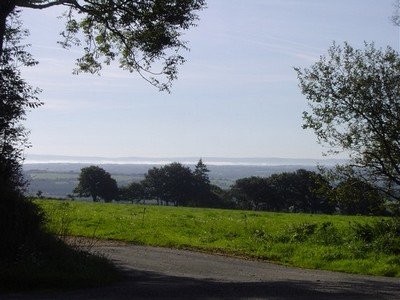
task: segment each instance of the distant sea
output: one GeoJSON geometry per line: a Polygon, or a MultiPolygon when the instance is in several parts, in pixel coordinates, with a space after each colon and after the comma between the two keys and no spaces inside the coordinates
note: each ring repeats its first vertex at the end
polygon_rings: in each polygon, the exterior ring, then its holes
{"type": "MultiPolygon", "coordinates": [[[[149,169],[174,162],[179,162],[192,168],[198,162],[199,158],[191,157],[151,158],[126,157],[122,158],[88,157],[46,155],[28,155],[23,166],[26,178],[29,181],[28,194],[35,195],[40,189],[45,197],[57,197],[64,198],[71,193],[78,183],[78,177],[82,168],[92,165],[98,165],[108,172],[116,179],[119,186],[125,186],[133,182],[138,182],[143,179],[149,169]]],[[[317,166],[322,165],[329,167],[339,163],[344,162],[344,160],[323,159],[299,159],[277,158],[235,158],[213,157],[202,157],[203,161],[207,166],[211,183],[216,185],[224,189],[229,189],[232,184],[238,179],[253,176],[267,177],[271,175],[286,172],[293,172],[299,169],[304,169],[312,171],[318,171],[317,166]]]]}
{"type": "MultiPolygon", "coordinates": [[[[108,165],[113,164],[130,165],[164,165],[174,162],[178,162],[187,165],[195,165],[201,157],[173,157],[159,158],[137,157],[122,157],[116,158],[98,157],[76,156],[44,155],[39,155],[31,154],[26,156],[25,164],[91,164],[108,165]]],[[[222,166],[282,166],[286,165],[295,166],[314,166],[319,165],[330,166],[346,162],[346,159],[328,159],[298,158],[238,158],[216,157],[202,157],[203,162],[207,165],[222,166]]]]}

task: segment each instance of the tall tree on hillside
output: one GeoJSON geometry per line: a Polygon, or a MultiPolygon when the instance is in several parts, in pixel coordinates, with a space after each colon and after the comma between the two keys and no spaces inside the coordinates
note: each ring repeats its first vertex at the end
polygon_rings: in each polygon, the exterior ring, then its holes
{"type": "Polygon", "coordinates": [[[159,168],[155,167],[149,170],[142,182],[149,196],[165,202],[166,203],[173,202],[175,206],[179,206],[186,205],[195,199],[194,182],[193,172],[187,167],[179,163],[172,163],[159,168]]]}
{"type": "Polygon", "coordinates": [[[231,188],[231,193],[239,207],[243,209],[249,209],[258,210],[262,209],[271,210],[276,210],[275,203],[270,201],[275,199],[266,178],[253,176],[251,177],[243,178],[236,180],[235,184],[231,188]]]}
{"type": "Polygon", "coordinates": [[[79,181],[78,186],[74,189],[74,193],[76,193],[80,196],[84,196],[86,197],[91,196],[94,202],[97,202],[99,197],[103,199],[106,202],[110,202],[117,197],[118,193],[118,189],[116,181],[112,178],[110,174],[103,169],[97,166],[89,166],[91,167],[82,168],[78,181],[79,181]]]}
{"type": "Polygon", "coordinates": [[[208,176],[209,171],[207,167],[203,162],[201,158],[195,166],[193,174],[194,178],[194,188],[196,196],[195,197],[195,201],[194,205],[200,207],[208,207],[212,206],[212,197],[210,188],[211,188],[210,184],[209,175],[208,176]]]}
{"type": "Polygon", "coordinates": [[[341,213],[351,215],[361,214],[362,215],[377,215],[385,213],[385,201],[381,194],[374,186],[356,178],[349,178],[339,183],[332,191],[332,200],[339,209],[341,213]]]}
{"type": "Polygon", "coordinates": [[[385,49],[376,49],[374,45],[366,43],[364,49],[355,49],[348,44],[341,46],[334,44],[329,50],[327,56],[321,57],[319,61],[309,68],[304,69],[296,68],[300,84],[301,90],[306,97],[310,108],[303,116],[305,123],[303,127],[312,129],[320,142],[330,147],[332,154],[341,151],[350,155],[349,165],[339,168],[339,171],[349,173],[353,172],[356,178],[361,178],[365,181],[375,185],[394,199],[400,200],[400,57],[398,52],[389,47],[385,49]]]}
{"type": "Polygon", "coordinates": [[[27,132],[21,123],[24,119],[28,109],[40,105],[37,96],[38,90],[29,85],[22,77],[18,66],[28,67],[35,65],[35,61],[26,50],[26,46],[21,43],[27,32],[22,29],[17,14],[13,12],[7,20],[5,33],[3,54],[0,58],[0,226],[1,230],[0,239],[0,264],[4,270],[7,265],[12,268],[16,262],[21,260],[27,253],[27,245],[31,245],[41,228],[43,217],[36,207],[23,196],[25,184],[22,174],[21,162],[23,161],[23,151],[25,147],[29,146],[27,140],[27,132]]]}
{"type": "Polygon", "coordinates": [[[329,195],[331,188],[327,180],[321,175],[314,172],[301,169],[294,172],[284,173],[271,175],[268,179],[270,186],[273,191],[275,202],[280,203],[280,207],[285,210],[290,210],[296,212],[319,213],[332,213],[334,210],[334,205],[329,200],[329,195]]]}
{"type": "Polygon", "coordinates": [[[193,173],[195,177],[199,179],[199,181],[203,182],[205,184],[209,184],[210,182],[208,172],[209,174],[209,170],[205,164],[203,163],[202,159],[199,159],[198,163],[195,166],[194,172],[193,173]]]}
{"type": "Polygon", "coordinates": [[[179,54],[181,50],[187,50],[186,42],[181,39],[183,31],[194,25],[199,16],[195,13],[205,7],[205,0],[156,0],[150,1],[134,0],[130,1],[120,0],[104,0],[100,1],[84,0],[1,0],[0,5],[0,58],[3,53],[3,42],[6,34],[5,29],[6,21],[12,12],[19,8],[36,9],[45,9],[50,7],[59,6],[65,7],[64,17],[66,24],[65,29],[62,33],[62,46],[67,47],[83,45],[84,55],[77,60],[77,71],[97,73],[101,70],[102,64],[108,64],[112,61],[117,60],[121,68],[133,72],[137,72],[146,80],[161,90],[168,90],[172,82],[177,76],[177,67],[186,60],[179,54]],[[164,75],[165,81],[159,81],[159,75],[164,75]],[[153,70],[153,65],[161,66],[159,70],[153,70]]]}
{"type": "Polygon", "coordinates": [[[33,66],[37,63],[26,50],[27,46],[20,43],[27,34],[27,30],[23,30],[17,14],[15,13],[10,16],[5,33],[5,38],[3,55],[0,58],[0,193],[2,200],[5,198],[5,189],[17,190],[23,186],[23,182],[20,167],[23,157],[22,153],[25,147],[29,146],[27,139],[27,132],[21,123],[24,119],[28,109],[36,107],[41,104],[37,97],[39,90],[32,87],[21,77],[21,73],[17,66],[23,66],[28,67],[33,66]]]}
{"type": "Polygon", "coordinates": [[[119,189],[119,199],[125,201],[138,202],[141,200],[145,199],[145,190],[143,184],[138,182],[133,182],[126,186],[119,189]]]}
{"type": "Polygon", "coordinates": [[[165,177],[165,173],[162,168],[154,167],[149,169],[147,173],[145,174],[145,178],[141,181],[146,197],[152,199],[156,199],[159,206],[161,201],[166,201],[167,205],[170,200],[166,197],[164,193],[165,177]]]}

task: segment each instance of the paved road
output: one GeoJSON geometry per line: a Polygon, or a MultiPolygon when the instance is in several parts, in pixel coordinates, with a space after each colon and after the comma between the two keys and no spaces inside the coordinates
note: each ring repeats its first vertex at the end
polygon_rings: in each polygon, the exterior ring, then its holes
{"type": "Polygon", "coordinates": [[[9,295],[16,299],[136,299],[140,298],[163,299],[218,299],[222,298],[235,299],[379,299],[400,299],[400,279],[390,278],[352,275],[340,273],[292,268],[261,262],[188,251],[111,243],[94,246],[94,250],[106,255],[117,263],[125,272],[127,276],[124,281],[107,287],[77,290],[60,293],[50,292],[25,295],[21,294],[9,295]]]}

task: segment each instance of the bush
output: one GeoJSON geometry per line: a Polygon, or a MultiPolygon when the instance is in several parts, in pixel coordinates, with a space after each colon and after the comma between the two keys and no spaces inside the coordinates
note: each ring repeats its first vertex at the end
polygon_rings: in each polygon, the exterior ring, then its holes
{"type": "Polygon", "coordinates": [[[335,245],[340,244],[342,243],[342,239],[340,234],[338,230],[333,224],[332,222],[323,222],[323,223],[319,225],[313,236],[313,240],[317,243],[324,245],[335,245]]]}
{"type": "Polygon", "coordinates": [[[289,240],[295,242],[302,242],[306,241],[309,237],[313,235],[316,230],[319,224],[313,223],[304,222],[304,223],[295,224],[291,224],[285,233],[289,236],[289,240]]]}
{"type": "Polygon", "coordinates": [[[377,251],[396,255],[400,254],[400,220],[392,218],[393,219],[383,219],[370,224],[355,223],[351,226],[355,240],[363,242],[367,247],[372,248],[377,251]]]}

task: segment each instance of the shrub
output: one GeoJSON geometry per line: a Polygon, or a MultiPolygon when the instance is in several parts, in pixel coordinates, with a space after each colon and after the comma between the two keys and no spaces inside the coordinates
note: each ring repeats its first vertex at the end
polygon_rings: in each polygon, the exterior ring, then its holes
{"type": "Polygon", "coordinates": [[[377,251],[395,255],[400,254],[400,220],[392,218],[393,219],[384,219],[368,224],[355,223],[351,226],[355,240],[359,240],[366,244],[366,247],[370,247],[377,251]]]}
{"type": "Polygon", "coordinates": [[[289,226],[286,232],[290,239],[290,241],[301,242],[302,242],[306,241],[309,237],[313,235],[317,228],[318,224],[314,223],[303,222],[303,223],[289,225],[289,226]]]}

